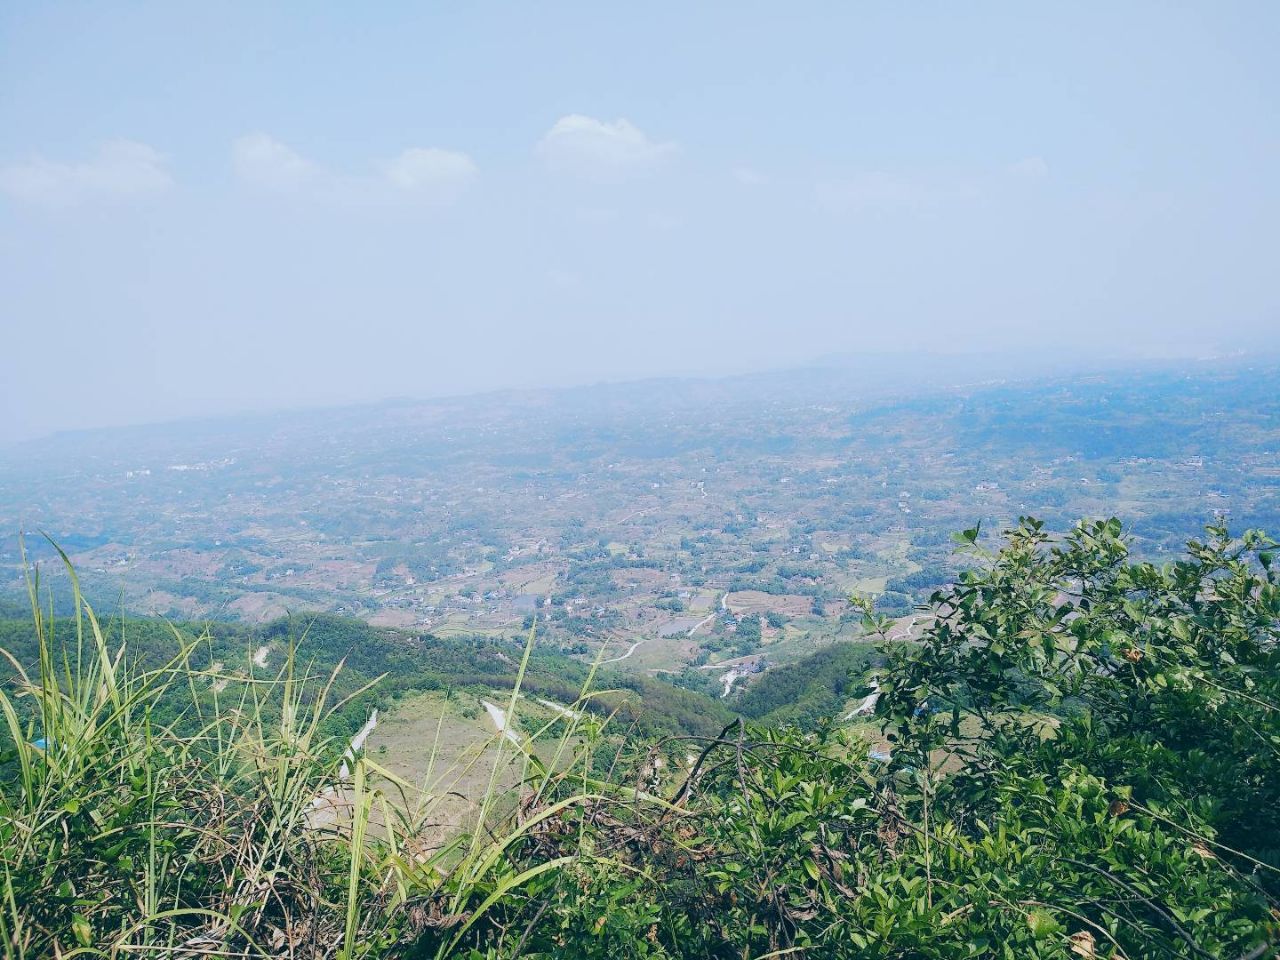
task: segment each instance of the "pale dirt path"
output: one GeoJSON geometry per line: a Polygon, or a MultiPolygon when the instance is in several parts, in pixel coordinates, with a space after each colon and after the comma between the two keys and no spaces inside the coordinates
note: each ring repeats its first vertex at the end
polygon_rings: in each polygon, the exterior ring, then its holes
{"type": "Polygon", "coordinates": [[[877,680],[873,680],[871,684],[872,692],[862,700],[860,704],[842,718],[842,721],[846,721],[858,716],[868,716],[874,713],[880,694],[879,684],[877,680]]]}
{"type": "Polygon", "coordinates": [[[560,716],[570,719],[577,720],[582,717],[582,712],[564,707],[551,701],[540,698],[534,698],[536,702],[550,709],[560,716]]]}
{"type": "Polygon", "coordinates": [[[339,772],[341,777],[345,778],[350,775],[348,760],[354,760],[355,754],[363,748],[364,743],[377,726],[378,722],[378,711],[375,707],[366,723],[352,739],[339,772]]]}
{"type": "Polygon", "coordinates": [[[719,679],[724,685],[724,689],[721,695],[721,699],[727,698],[732,691],[733,686],[736,681],[750,675],[745,671],[740,671],[736,668],[732,668],[719,679]]]}
{"type": "Polygon", "coordinates": [[[508,726],[506,711],[486,700],[480,700],[492,720],[498,732],[517,745],[520,743],[519,739],[508,726]]]}
{"type": "MultiPolygon", "coordinates": [[[[696,631],[709,622],[715,619],[717,613],[713,611],[691,628],[686,634],[687,637],[693,637],[696,631]]],[[[727,601],[728,591],[720,599],[720,607],[722,612],[728,612],[727,601]]]]}
{"type": "Polygon", "coordinates": [[[891,641],[896,640],[909,638],[912,630],[914,629],[919,619],[919,615],[913,615],[910,620],[909,624],[904,628],[889,635],[887,639],[891,641]]]}
{"type": "Polygon", "coordinates": [[[634,642],[626,652],[620,656],[601,661],[601,665],[620,662],[630,658],[637,648],[644,643],[648,642],[653,638],[643,638],[634,642]]]}

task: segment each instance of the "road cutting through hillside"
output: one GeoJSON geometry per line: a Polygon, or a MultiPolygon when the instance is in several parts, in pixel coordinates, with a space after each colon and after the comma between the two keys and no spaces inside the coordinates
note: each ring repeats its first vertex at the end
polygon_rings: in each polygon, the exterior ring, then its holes
{"type": "Polygon", "coordinates": [[[521,740],[513,733],[508,724],[506,711],[486,700],[480,701],[488,713],[499,733],[518,746],[521,740]]]}

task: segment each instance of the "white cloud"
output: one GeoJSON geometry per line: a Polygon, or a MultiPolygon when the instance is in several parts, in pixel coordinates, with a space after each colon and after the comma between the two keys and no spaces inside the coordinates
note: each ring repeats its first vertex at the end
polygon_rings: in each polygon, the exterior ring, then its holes
{"type": "Polygon", "coordinates": [[[436,199],[448,199],[458,194],[477,178],[478,170],[473,160],[465,153],[435,148],[409,148],[384,166],[384,173],[387,180],[397,188],[436,199]]]}
{"type": "Polygon", "coordinates": [[[626,118],[608,122],[577,114],[561,117],[536,145],[535,152],[551,170],[597,180],[616,180],[651,171],[669,162],[680,151],[676,143],[652,141],[626,118]]]}
{"type": "Polygon", "coordinates": [[[318,167],[286,145],[264,133],[255,133],[237,139],[233,145],[233,166],[236,173],[242,180],[257,186],[278,189],[294,189],[318,178],[322,172],[318,167]]]}
{"type": "Polygon", "coordinates": [[[398,195],[407,194],[434,201],[446,201],[457,197],[478,175],[478,168],[468,154],[437,148],[408,148],[391,160],[376,166],[376,172],[365,175],[345,175],[334,172],[303,156],[285,144],[264,133],[257,133],[239,138],[233,144],[233,165],[239,179],[257,187],[350,206],[380,205],[390,202],[398,195]]]}
{"type": "Polygon", "coordinates": [[[56,206],[61,206],[101,197],[135,197],[163,192],[173,184],[165,157],[147,144],[123,139],[110,141],[101,145],[95,158],[85,163],[65,163],[47,160],[41,157],[0,167],[0,190],[19,201],[56,206]]]}
{"type": "Polygon", "coordinates": [[[1007,168],[1007,172],[1016,177],[1029,180],[1043,179],[1049,176],[1050,168],[1047,162],[1039,156],[1035,156],[1022,159],[1012,164],[1007,168]]]}
{"type": "Polygon", "coordinates": [[[738,183],[744,186],[757,186],[762,185],[768,182],[768,178],[763,174],[756,170],[749,167],[740,166],[735,168],[731,171],[732,178],[738,183]]]}

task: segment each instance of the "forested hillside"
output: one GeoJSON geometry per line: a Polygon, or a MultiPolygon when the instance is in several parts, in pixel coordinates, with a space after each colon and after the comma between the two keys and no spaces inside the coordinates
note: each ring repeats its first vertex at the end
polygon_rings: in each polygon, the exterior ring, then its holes
{"type": "Polygon", "coordinates": [[[880,646],[862,642],[845,642],[830,646],[799,661],[769,671],[749,687],[735,703],[736,708],[746,717],[772,726],[790,724],[811,728],[822,722],[836,719],[843,706],[852,696],[869,692],[866,679],[886,663],[886,653],[880,646]]]}
{"type": "MultiPolygon", "coordinates": [[[[205,676],[197,698],[207,708],[213,707],[215,685],[224,701],[233,699],[244,684],[274,677],[289,658],[300,676],[327,676],[341,663],[342,669],[329,691],[344,707],[325,722],[328,735],[350,735],[362,726],[371,709],[389,710],[399,698],[417,691],[451,690],[474,697],[513,687],[525,642],[523,638],[482,640],[445,639],[372,626],[361,620],[325,614],[303,614],[257,627],[225,622],[188,623],[124,616],[101,618],[103,641],[112,650],[123,645],[134,668],[145,670],[161,669],[184,649],[183,666],[205,676]]],[[[591,669],[591,665],[552,650],[536,648],[521,681],[524,691],[571,703],[577,700],[591,673],[597,693],[585,708],[618,718],[642,734],[709,733],[733,715],[711,697],[643,677],[591,669]]],[[[29,671],[39,668],[40,642],[28,611],[25,616],[0,618],[0,646],[29,671]]],[[[58,660],[76,640],[76,619],[56,617],[46,623],[58,660]]],[[[157,718],[173,719],[187,700],[185,693],[158,703],[157,718]]]]}

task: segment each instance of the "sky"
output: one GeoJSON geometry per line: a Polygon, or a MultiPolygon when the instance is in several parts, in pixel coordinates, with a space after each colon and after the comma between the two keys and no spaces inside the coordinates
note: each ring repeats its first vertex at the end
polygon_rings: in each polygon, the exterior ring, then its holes
{"type": "Polygon", "coordinates": [[[1250,3],[403,3],[14,3],[0,8],[0,443],[65,430],[204,414],[671,375],[716,375],[806,363],[821,355],[874,351],[1171,357],[1280,347],[1280,61],[1280,3],[1250,3]]]}

